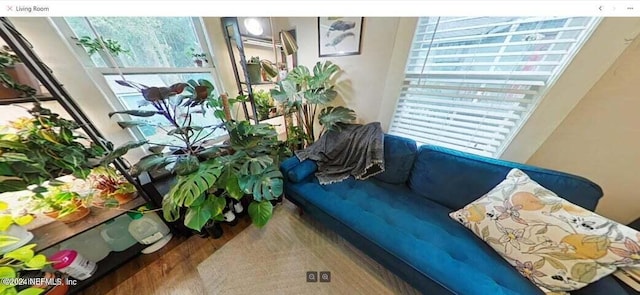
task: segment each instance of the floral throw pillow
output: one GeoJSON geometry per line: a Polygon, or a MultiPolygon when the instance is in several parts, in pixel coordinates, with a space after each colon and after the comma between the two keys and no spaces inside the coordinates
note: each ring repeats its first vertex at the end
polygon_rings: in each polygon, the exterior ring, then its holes
{"type": "Polygon", "coordinates": [[[617,267],[640,267],[640,233],[626,226],[622,225],[568,202],[529,178],[525,173],[513,168],[502,182],[485,195],[449,216],[463,224],[486,242],[523,275],[544,291],[563,292],[579,289],[615,271],[617,267]]]}

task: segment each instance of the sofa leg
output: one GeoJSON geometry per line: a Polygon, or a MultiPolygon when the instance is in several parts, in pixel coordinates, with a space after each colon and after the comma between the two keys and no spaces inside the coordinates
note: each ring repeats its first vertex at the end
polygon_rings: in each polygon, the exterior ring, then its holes
{"type": "Polygon", "coordinates": [[[304,210],[300,207],[297,207],[298,215],[301,216],[304,214],[304,210]]]}

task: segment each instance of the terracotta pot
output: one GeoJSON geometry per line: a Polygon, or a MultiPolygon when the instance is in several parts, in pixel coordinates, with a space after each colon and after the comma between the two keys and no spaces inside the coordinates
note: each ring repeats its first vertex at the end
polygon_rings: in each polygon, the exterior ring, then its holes
{"type": "MultiPolygon", "coordinates": [[[[23,63],[16,63],[13,67],[8,67],[4,69],[17,83],[26,85],[36,90],[36,95],[41,94],[41,88],[39,83],[37,79],[29,70],[23,63]]],[[[0,86],[0,99],[5,98],[13,98],[20,97],[24,93],[8,88],[3,87],[5,86],[0,86]]]]}
{"type": "Polygon", "coordinates": [[[122,205],[127,203],[131,201],[137,197],[137,195],[134,191],[133,193],[118,194],[114,194],[114,198],[118,201],[119,205],[122,205]]]}
{"type": "Polygon", "coordinates": [[[90,209],[84,206],[79,206],[77,210],[60,218],[58,217],[59,213],[58,211],[46,212],[44,214],[49,217],[54,218],[65,223],[72,223],[80,220],[89,215],[90,211],[90,209]]]}

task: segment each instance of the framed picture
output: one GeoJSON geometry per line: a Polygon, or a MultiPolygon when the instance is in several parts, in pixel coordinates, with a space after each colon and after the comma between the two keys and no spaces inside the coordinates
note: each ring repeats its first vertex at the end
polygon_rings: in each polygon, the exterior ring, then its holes
{"type": "Polygon", "coordinates": [[[360,54],[363,17],[318,17],[318,35],[319,57],[337,56],[356,55],[360,54]]]}

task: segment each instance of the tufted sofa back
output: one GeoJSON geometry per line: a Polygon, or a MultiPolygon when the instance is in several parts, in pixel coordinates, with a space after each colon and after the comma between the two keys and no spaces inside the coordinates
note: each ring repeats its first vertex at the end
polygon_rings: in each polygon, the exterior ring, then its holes
{"type": "Polygon", "coordinates": [[[533,166],[484,157],[431,145],[423,145],[418,149],[417,156],[410,174],[408,185],[414,191],[451,209],[457,210],[485,194],[502,181],[510,170],[514,168],[520,169],[541,185],[567,200],[588,210],[594,210],[603,193],[600,187],[587,179],[578,176],[533,166]]]}

